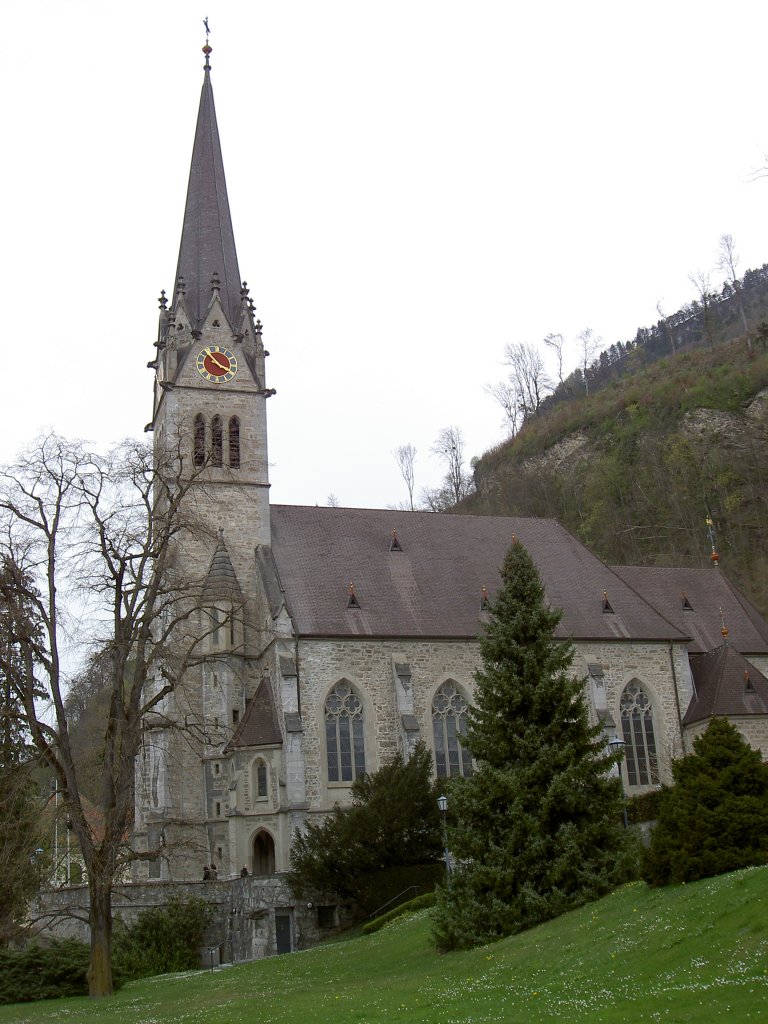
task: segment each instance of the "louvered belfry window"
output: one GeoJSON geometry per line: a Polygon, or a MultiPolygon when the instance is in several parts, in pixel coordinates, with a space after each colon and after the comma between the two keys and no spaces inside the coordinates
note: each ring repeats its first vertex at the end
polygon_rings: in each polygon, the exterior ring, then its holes
{"type": "Polygon", "coordinates": [[[206,428],[205,419],[202,414],[197,414],[194,419],[193,462],[196,469],[204,466],[206,455],[205,449],[206,445],[206,428]]]}
{"type": "Polygon", "coordinates": [[[232,416],[229,420],[228,430],[229,456],[229,466],[233,469],[239,469],[241,464],[240,445],[240,422],[237,416],[232,416]]]}

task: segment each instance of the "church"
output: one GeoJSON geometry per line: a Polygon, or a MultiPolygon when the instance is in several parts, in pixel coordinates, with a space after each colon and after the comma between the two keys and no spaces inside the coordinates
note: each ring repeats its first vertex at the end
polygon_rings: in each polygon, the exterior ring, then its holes
{"type": "Polygon", "coordinates": [[[685,754],[713,716],[728,716],[748,741],[768,756],[768,622],[729,582],[715,562],[705,569],[607,567],[554,520],[453,515],[391,510],[270,505],[267,406],[275,392],[268,385],[262,327],[238,265],[206,46],[206,57],[173,295],[161,298],[151,424],[157,457],[178,449],[183,471],[196,477],[189,495],[202,529],[179,547],[179,563],[203,581],[199,624],[206,651],[145,725],[136,771],[135,849],[159,854],[136,863],[134,880],[199,881],[205,864],[216,863],[219,879],[239,879],[242,870],[265,880],[289,870],[292,833],[349,800],[352,781],[421,741],[430,749],[438,778],[471,773],[473,762],[461,742],[479,660],[477,639],[500,581],[499,569],[514,536],[527,547],[537,564],[550,604],[564,611],[558,634],[575,644],[574,672],[584,678],[591,717],[608,739],[618,736],[626,744],[621,776],[628,796],[671,780],[671,761],[685,754]]]}

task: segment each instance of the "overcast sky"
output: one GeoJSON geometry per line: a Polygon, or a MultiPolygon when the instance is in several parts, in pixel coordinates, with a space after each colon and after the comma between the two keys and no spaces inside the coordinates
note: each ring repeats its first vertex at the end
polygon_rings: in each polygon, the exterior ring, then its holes
{"type": "Polygon", "coordinates": [[[213,0],[203,7],[174,0],[122,4],[68,0],[0,0],[3,34],[2,286],[4,363],[0,379],[0,461],[45,428],[105,444],[142,431],[151,416],[151,372],[159,290],[173,284],[202,70],[203,16],[211,21],[212,77],[240,265],[263,322],[268,361],[270,453],[273,501],[322,505],[333,492],[343,505],[382,507],[407,497],[391,451],[406,441],[417,446],[416,487],[437,485],[442,471],[428,451],[440,428],[456,423],[464,432],[470,457],[502,440],[501,412],[483,388],[503,376],[503,347],[561,331],[569,340],[589,326],[609,345],[656,321],[657,302],[669,313],[694,297],[688,274],[714,267],[719,236],[733,234],[743,270],[768,262],[768,179],[752,180],[768,149],[765,73],[768,4],[756,2],[544,2],[417,0],[370,3],[363,0],[213,0]]]}

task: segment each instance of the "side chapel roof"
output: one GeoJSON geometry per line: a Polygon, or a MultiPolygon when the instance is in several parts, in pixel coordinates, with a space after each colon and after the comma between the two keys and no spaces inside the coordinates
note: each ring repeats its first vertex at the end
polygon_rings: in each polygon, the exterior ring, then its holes
{"type": "Polygon", "coordinates": [[[231,326],[234,330],[241,302],[241,284],[218,129],[209,67],[206,61],[192,156],[175,284],[183,277],[184,302],[193,321],[192,328],[199,328],[205,318],[211,298],[211,280],[214,274],[218,274],[220,301],[231,326]]]}
{"type": "Polygon", "coordinates": [[[224,751],[233,749],[282,744],[282,737],[276,714],[274,700],[268,680],[264,678],[260,683],[253,697],[247,702],[244,715],[224,751]]]}
{"type": "Polygon", "coordinates": [[[476,638],[482,621],[483,587],[491,602],[500,582],[500,568],[514,535],[528,548],[540,572],[550,604],[564,611],[557,635],[582,639],[684,640],[686,636],[553,519],[471,516],[400,511],[275,505],[271,509],[272,551],[295,630],[302,636],[347,636],[476,638]]]}
{"type": "Polygon", "coordinates": [[[691,667],[695,688],[695,695],[683,719],[684,726],[716,716],[733,717],[768,714],[768,679],[728,642],[709,652],[691,657],[691,667]]]}

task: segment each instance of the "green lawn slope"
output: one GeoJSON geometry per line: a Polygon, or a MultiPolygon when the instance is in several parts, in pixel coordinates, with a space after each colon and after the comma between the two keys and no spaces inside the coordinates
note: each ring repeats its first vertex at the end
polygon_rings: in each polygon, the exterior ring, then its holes
{"type": "Polygon", "coordinates": [[[768,1020],[768,868],[755,868],[681,887],[651,890],[636,882],[597,902],[528,932],[471,952],[438,956],[431,947],[429,910],[394,922],[376,934],[273,959],[221,970],[131,983],[107,1002],[72,999],[0,1008],[0,1022],[37,1024],[41,1022],[147,1024],[170,1022],[224,1024],[336,1022],[501,1022],[533,1024],[552,1021],[597,1024],[658,1021],[695,1022],[768,1020]]]}

